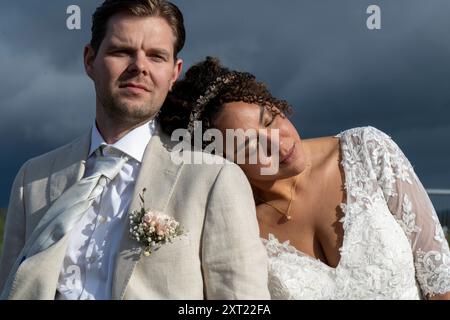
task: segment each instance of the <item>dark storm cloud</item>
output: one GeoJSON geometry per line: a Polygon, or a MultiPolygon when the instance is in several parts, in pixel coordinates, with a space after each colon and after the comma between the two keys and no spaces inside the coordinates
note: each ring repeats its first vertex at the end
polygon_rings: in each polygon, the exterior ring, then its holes
{"type": "Polygon", "coordinates": [[[14,55],[25,56],[32,56],[37,64],[43,59],[48,58],[42,67],[43,71],[48,66],[54,66],[58,69],[70,72],[78,72],[82,69],[79,61],[83,51],[83,45],[90,40],[90,25],[91,15],[100,1],[83,0],[79,1],[61,0],[56,1],[46,0],[30,0],[25,3],[21,1],[13,2],[14,1],[3,2],[0,6],[1,10],[0,17],[0,39],[3,45],[9,47],[14,55]],[[71,31],[66,28],[66,20],[68,16],[65,9],[72,4],[77,4],[82,9],[82,30],[71,31]]]}
{"type": "Polygon", "coordinates": [[[446,1],[295,1],[280,1],[277,6],[271,2],[246,1],[234,6],[228,2],[219,6],[214,2],[194,1],[193,12],[195,19],[190,30],[195,49],[190,51],[198,59],[206,54],[217,55],[228,65],[250,71],[260,79],[268,83],[275,95],[286,99],[295,107],[294,123],[304,136],[309,137],[334,134],[351,127],[373,125],[389,133],[400,145],[412,162],[425,185],[432,187],[450,187],[450,147],[448,141],[450,137],[450,37],[446,36],[450,26],[450,3],[446,1]],[[376,3],[381,6],[382,14],[382,31],[369,31],[365,24],[367,5],[376,3]],[[203,16],[202,9],[210,14],[203,16]]]}
{"type": "MultiPolygon", "coordinates": [[[[185,14],[187,34],[186,46],[181,55],[187,67],[209,55],[218,56],[226,66],[254,73],[258,79],[267,83],[275,95],[288,100],[295,108],[294,122],[304,137],[329,135],[354,126],[373,125],[389,133],[407,154],[426,186],[450,188],[450,110],[450,39],[447,35],[450,28],[450,2],[446,0],[402,0],[392,1],[330,0],[290,1],[232,0],[226,1],[180,0],[175,2],[185,14]],[[371,31],[366,28],[366,8],[371,4],[378,4],[382,11],[382,30],[371,31]]],[[[70,1],[47,1],[8,2],[0,4],[0,69],[2,73],[2,85],[0,89],[0,143],[3,150],[8,150],[9,156],[1,160],[0,167],[4,173],[0,187],[0,207],[6,205],[11,182],[18,168],[27,158],[47,151],[77,136],[89,127],[93,120],[95,97],[92,84],[85,75],[82,63],[82,48],[90,40],[90,18],[95,8],[101,1],[82,0],[70,1]],[[69,4],[79,4],[82,15],[82,30],[70,31],[65,27],[66,9],[69,4]]]]}

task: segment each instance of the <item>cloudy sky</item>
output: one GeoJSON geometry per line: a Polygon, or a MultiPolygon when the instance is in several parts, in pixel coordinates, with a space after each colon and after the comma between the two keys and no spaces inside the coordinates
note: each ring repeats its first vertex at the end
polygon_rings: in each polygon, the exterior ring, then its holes
{"type": "MultiPolygon", "coordinates": [[[[288,100],[295,108],[293,121],[303,138],[331,135],[352,127],[372,125],[391,135],[411,161],[426,188],[450,188],[450,15],[450,0],[396,0],[392,1],[336,0],[174,0],[184,13],[187,32],[187,43],[181,54],[187,67],[209,55],[220,57],[223,63],[229,67],[254,73],[258,79],[267,83],[275,96],[288,100]],[[369,30],[366,25],[366,9],[371,3],[381,7],[381,30],[369,30]]],[[[29,158],[41,154],[70,141],[89,129],[94,120],[95,103],[93,85],[84,73],[82,62],[82,48],[90,39],[90,19],[95,8],[102,1],[84,0],[30,0],[26,1],[3,1],[0,5],[0,68],[2,76],[0,91],[0,141],[1,151],[0,208],[8,204],[10,186],[19,167],[29,158]],[[66,26],[66,9],[73,3],[81,8],[81,30],[68,30],[66,26]]]]}

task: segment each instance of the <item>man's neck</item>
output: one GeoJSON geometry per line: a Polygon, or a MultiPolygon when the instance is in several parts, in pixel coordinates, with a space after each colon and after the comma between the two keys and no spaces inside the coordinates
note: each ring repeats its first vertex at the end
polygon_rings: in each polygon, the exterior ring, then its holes
{"type": "Polygon", "coordinates": [[[137,123],[126,123],[122,122],[122,123],[118,122],[106,117],[102,117],[101,115],[97,114],[96,119],[96,125],[99,132],[107,144],[113,144],[119,140],[132,130],[138,127],[151,120],[150,118],[137,123]]]}

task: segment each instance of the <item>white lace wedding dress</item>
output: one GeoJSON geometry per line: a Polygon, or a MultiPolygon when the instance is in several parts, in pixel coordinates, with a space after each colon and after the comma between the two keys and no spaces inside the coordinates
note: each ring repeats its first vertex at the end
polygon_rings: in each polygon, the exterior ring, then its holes
{"type": "Polygon", "coordinates": [[[269,286],[272,299],[417,299],[450,291],[450,251],[434,209],[422,185],[415,174],[411,165],[397,145],[384,133],[372,127],[350,129],[339,135],[342,153],[342,165],[345,173],[346,203],[341,205],[345,216],[342,220],[344,231],[343,245],[340,250],[341,258],[336,268],[330,267],[324,263],[299,251],[287,242],[281,243],[272,235],[263,240],[269,256],[269,286]]]}

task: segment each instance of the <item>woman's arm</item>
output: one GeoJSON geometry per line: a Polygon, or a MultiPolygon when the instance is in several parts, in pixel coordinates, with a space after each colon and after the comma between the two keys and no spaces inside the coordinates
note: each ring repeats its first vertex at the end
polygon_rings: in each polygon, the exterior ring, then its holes
{"type": "Polygon", "coordinates": [[[417,279],[423,294],[426,298],[439,299],[450,299],[450,253],[449,246],[432,203],[427,193],[414,171],[410,163],[395,142],[379,130],[379,135],[371,155],[377,155],[372,160],[378,182],[382,189],[390,210],[404,231],[410,243],[413,252],[417,279]]]}

